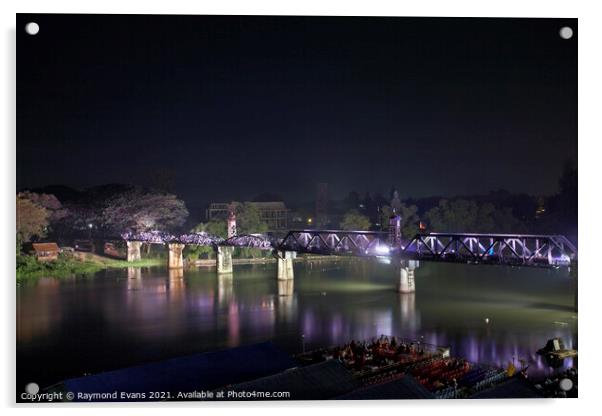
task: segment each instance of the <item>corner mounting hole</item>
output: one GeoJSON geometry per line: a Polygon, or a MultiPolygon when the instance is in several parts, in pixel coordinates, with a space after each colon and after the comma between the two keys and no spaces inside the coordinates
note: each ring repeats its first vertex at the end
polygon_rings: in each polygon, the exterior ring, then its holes
{"type": "Polygon", "coordinates": [[[25,31],[30,35],[35,35],[39,32],[39,28],[40,29],[38,24],[34,22],[30,22],[25,25],[25,31]]]}
{"type": "Polygon", "coordinates": [[[566,39],[567,40],[573,37],[573,31],[571,27],[567,26],[564,26],[566,27],[562,27],[559,31],[559,34],[562,39],[566,39]]]}

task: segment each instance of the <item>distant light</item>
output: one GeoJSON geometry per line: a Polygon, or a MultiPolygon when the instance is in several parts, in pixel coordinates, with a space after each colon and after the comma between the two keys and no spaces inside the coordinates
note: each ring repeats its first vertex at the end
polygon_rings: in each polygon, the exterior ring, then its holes
{"type": "Polygon", "coordinates": [[[311,219],[313,218],[308,218],[307,221],[307,223],[311,224],[313,220],[311,219]]]}
{"type": "Polygon", "coordinates": [[[93,224],[91,223],[89,223],[88,226],[91,230],[93,228],[93,224]]]}

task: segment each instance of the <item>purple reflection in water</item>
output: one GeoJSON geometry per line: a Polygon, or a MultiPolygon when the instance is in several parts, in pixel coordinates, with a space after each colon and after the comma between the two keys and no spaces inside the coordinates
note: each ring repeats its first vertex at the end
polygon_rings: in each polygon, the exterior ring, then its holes
{"type": "Polygon", "coordinates": [[[18,288],[18,306],[17,357],[20,381],[37,380],[43,385],[81,374],[98,372],[170,357],[270,340],[291,353],[300,352],[302,333],[308,350],[388,334],[451,348],[452,354],[475,361],[505,366],[512,360],[526,359],[531,370],[550,371],[535,352],[552,337],[561,337],[568,349],[576,346],[576,320],[570,307],[573,297],[567,277],[553,271],[509,270],[494,267],[422,266],[417,272],[417,293],[401,296],[395,289],[397,277],[388,266],[361,262],[339,262],[336,266],[295,264],[295,281],[278,283],[274,266],[237,267],[232,277],[218,277],[213,270],[185,270],[182,275],[161,269],[125,270],[98,273],[97,277],[85,279],[44,280],[18,288]]]}

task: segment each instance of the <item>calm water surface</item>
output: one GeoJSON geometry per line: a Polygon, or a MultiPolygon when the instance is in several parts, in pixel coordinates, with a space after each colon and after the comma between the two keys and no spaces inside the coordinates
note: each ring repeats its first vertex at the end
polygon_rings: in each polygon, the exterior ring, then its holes
{"type": "Polygon", "coordinates": [[[412,295],[400,295],[395,290],[397,279],[391,266],[356,259],[334,262],[295,263],[295,281],[280,284],[276,279],[276,265],[237,266],[232,278],[217,277],[214,269],[196,269],[180,272],[157,268],[102,271],[93,276],[64,279],[44,278],[32,283],[21,284],[17,290],[17,385],[33,382],[46,386],[67,378],[198,352],[208,351],[269,340],[291,353],[387,333],[451,347],[452,354],[474,361],[506,366],[513,358],[529,360],[531,374],[550,372],[535,353],[550,337],[561,336],[567,347],[577,347],[577,316],[573,311],[574,287],[567,270],[544,270],[490,266],[472,266],[422,263],[416,274],[417,291],[412,295]]]}

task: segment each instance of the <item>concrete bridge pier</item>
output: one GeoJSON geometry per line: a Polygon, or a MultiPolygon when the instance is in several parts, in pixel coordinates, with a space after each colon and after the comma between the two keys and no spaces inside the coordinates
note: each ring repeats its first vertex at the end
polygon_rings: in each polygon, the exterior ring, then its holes
{"type": "Polygon", "coordinates": [[[235,247],[225,246],[217,246],[217,273],[222,274],[233,273],[233,268],[232,255],[235,247]]]}
{"type": "Polygon", "coordinates": [[[126,257],[128,262],[137,261],[141,259],[141,242],[137,241],[127,241],[127,257],[126,257]]]}
{"type": "Polygon", "coordinates": [[[415,270],[419,265],[419,261],[409,260],[401,260],[400,263],[400,279],[398,289],[399,293],[415,293],[415,270]]]}
{"type": "Polygon", "coordinates": [[[185,245],[180,243],[169,243],[168,246],[169,251],[168,258],[168,269],[176,269],[183,268],[183,258],[182,253],[185,245]]]}
{"type": "Polygon", "coordinates": [[[293,260],[296,258],[296,252],[292,251],[277,251],[278,272],[277,279],[280,280],[289,280],[294,278],[293,260]]]}

